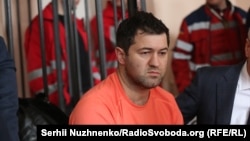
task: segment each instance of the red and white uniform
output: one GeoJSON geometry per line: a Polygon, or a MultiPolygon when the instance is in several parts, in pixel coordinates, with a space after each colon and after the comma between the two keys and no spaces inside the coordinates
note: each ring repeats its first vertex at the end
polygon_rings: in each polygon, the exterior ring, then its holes
{"type": "MultiPolygon", "coordinates": [[[[110,74],[116,70],[117,66],[117,61],[115,53],[116,38],[115,37],[115,27],[114,14],[114,10],[113,5],[111,1],[108,1],[106,6],[103,10],[103,22],[104,38],[105,46],[106,60],[106,64],[107,74],[110,74]]],[[[94,49],[97,54],[98,54],[99,45],[98,38],[98,33],[97,22],[97,18],[95,15],[91,21],[91,28],[93,37],[94,49]]],[[[122,20],[122,12],[120,7],[117,7],[117,20],[118,22],[122,20]]],[[[127,17],[127,12],[126,15],[127,17]]]]}
{"type": "MultiPolygon", "coordinates": [[[[27,62],[27,67],[29,82],[30,91],[32,96],[40,93],[44,93],[43,77],[42,70],[42,59],[41,50],[40,35],[39,18],[37,15],[33,20],[31,24],[28,28],[25,34],[25,50],[27,62]]],[[[56,62],[55,42],[53,22],[53,8],[51,2],[43,11],[44,28],[45,40],[44,40],[46,56],[46,65],[47,75],[49,94],[49,101],[57,106],[59,104],[57,75],[56,62]]],[[[68,67],[67,57],[66,40],[66,36],[65,29],[63,24],[60,20],[58,25],[59,31],[58,35],[60,39],[61,55],[61,62],[63,90],[63,94],[66,104],[69,104],[71,99],[69,92],[68,71],[67,67],[68,67]]],[[[81,19],[76,19],[77,30],[85,45],[85,50],[88,51],[87,42],[87,35],[84,29],[83,20],[81,19]]],[[[95,84],[97,84],[100,80],[100,75],[98,69],[94,66],[92,66],[92,72],[95,84]]]]}
{"type": "Polygon", "coordinates": [[[219,12],[211,8],[207,5],[202,6],[187,16],[183,21],[180,28],[180,32],[178,37],[176,43],[173,53],[172,67],[176,82],[179,92],[182,92],[185,88],[190,82],[195,74],[196,70],[201,67],[208,66],[228,65],[237,63],[244,60],[244,46],[247,33],[245,22],[246,22],[246,12],[239,8],[234,6],[228,1],[228,7],[223,11],[219,12]]]}

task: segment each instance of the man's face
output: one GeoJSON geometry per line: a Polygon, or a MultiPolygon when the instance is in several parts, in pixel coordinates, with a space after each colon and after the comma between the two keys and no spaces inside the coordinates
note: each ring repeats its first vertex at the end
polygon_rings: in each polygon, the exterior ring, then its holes
{"type": "Polygon", "coordinates": [[[126,55],[125,60],[124,68],[128,79],[131,79],[128,81],[132,82],[141,87],[148,88],[150,88],[158,86],[161,82],[165,74],[167,65],[168,55],[168,47],[166,34],[155,35],[151,35],[143,33],[140,30],[136,35],[134,40],[134,44],[131,45],[128,52],[128,55],[126,55]]]}
{"type": "MultiPolygon", "coordinates": [[[[116,0],[116,5],[117,7],[121,7],[122,3],[122,1],[120,0],[116,0]]],[[[124,0],[124,4],[126,8],[127,5],[127,0],[124,0]]],[[[111,1],[112,1],[113,0],[111,0],[111,1]]]]}
{"type": "Polygon", "coordinates": [[[74,4],[77,6],[79,4],[80,0],[74,0],[74,4]]]}
{"type": "Polygon", "coordinates": [[[223,4],[225,0],[206,0],[208,4],[214,6],[218,6],[222,4],[222,2],[223,4]]]}

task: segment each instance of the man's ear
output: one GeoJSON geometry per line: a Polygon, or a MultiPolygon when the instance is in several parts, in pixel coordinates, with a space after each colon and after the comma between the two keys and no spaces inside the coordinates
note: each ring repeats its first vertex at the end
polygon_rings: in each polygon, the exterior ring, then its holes
{"type": "Polygon", "coordinates": [[[119,47],[116,47],[115,50],[116,55],[117,59],[120,64],[125,64],[125,53],[123,49],[119,47]]]}

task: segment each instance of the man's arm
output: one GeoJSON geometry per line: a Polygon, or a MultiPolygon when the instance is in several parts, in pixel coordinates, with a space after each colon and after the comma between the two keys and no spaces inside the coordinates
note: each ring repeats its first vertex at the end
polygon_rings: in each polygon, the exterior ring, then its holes
{"type": "Polygon", "coordinates": [[[17,114],[18,108],[18,99],[17,86],[15,68],[14,62],[7,50],[6,46],[2,37],[0,37],[0,140],[3,141],[19,141],[18,130],[18,118],[17,114]]]}

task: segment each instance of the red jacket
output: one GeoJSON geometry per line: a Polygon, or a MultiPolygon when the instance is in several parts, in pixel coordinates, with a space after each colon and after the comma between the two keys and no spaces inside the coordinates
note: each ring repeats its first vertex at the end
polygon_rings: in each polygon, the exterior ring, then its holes
{"type": "MultiPolygon", "coordinates": [[[[115,53],[116,39],[115,32],[116,34],[115,27],[114,14],[114,10],[113,5],[111,1],[108,1],[106,6],[102,13],[103,15],[103,24],[104,36],[106,59],[106,64],[107,74],[110,74],[116,70],[117,64],[116,54],[115,53]]],[[[95,52],[100,53],[98,52],[99,46],[98,33],[97,22],[97,18],[95,15],[91,21],[91,29],[93,37],[94,48],[95,52]]],[[[121,8],[118,7],[117,10],[117,20],[118,22],[122,20],[122,13],[121,8]]],[[[127,17],[127,12],[126,15],[127,17]]],[[[97,57],[98,59],[98,54],[97,57]]]]}
{"type": "Polygon", "coordinates": [[[231,5],[232,4],[228,2],[229,7],[223,11],[223,18],[213,9],[206,5],[202,6],[187,16],[183,21],[180,28],[180,32],[178,37],[176,43],[173,53],[172,67],[176,82],[179,92],[182,92],[184,89],[190,82],[193,78],[197,69],[204,66],[209,66],[228,65],[237,63],[244,60],[244,46],[247,33],[245,24],[246,18],[246,12],[239,8],[231,5]]]}
{"type": "MultiPolygon", "coordinates": [[[[40,36],[39,18],[37,15],[33,20],[31,24],[26,31],[25,36],[25,50],[27,62],[27,68],[29,80],[29,84],[30,90],[32,96],[39,93],[44,93],[43,79],[42,70],[42,62],[40,36]]],[[[43,11],[44,29],[45,39],[46,61],[48,86],[49,90],[49,99],[53,104],[57,105],[59,104],[59,100],[57,86],[56,58],[55,46],[55,42],[53,22],[53,8],[51,2],[43,11]]],[[[59,31],[60,45],[62,53],[61,58],[62,68],[63,90],[63,94],[66,104],[69,104],[71,98],[69,94],[68,70],[67,69],[68,65],[67,58],[67,52],[65,34],[65,29],[63,23],[59,21],[59,31]]],[[[85,50],[88,51],[87,42],[87,35],[84,29],[83,20],[77,19],[77,30],[80,34],[80,36],[85,44],[85,50]]],[[[100,75],[97,68],[94,65],[92,69],[93,70],[92,74],[93,74],[95,84],[100,81],[100,75]]]]}

